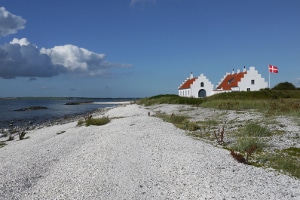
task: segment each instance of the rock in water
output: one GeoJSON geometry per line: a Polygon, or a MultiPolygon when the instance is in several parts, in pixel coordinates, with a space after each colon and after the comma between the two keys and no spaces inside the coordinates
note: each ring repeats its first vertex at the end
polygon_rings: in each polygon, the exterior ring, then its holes
{"type": "Polygon", "coordinates": [[[15,111],[31,111],[35,110],[48,109],[47,107],[39,106],[34,106],[32,107],[25,108],[14,110],[15,111]]]}

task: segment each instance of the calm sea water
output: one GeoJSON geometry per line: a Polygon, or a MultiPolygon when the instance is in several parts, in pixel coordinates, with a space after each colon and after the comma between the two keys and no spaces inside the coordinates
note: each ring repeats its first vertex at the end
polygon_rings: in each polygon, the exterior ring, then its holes
{"type": "Polygon", "coordinates": [[[12,99],[0,99],[0,128],[8,128],[12,121],[15,126],[26,126],[30,123],[35,124],[43,123],[43,122],[56,120],[64,117],[77,115],[89,113],[102,108],[116,106],[116,104],[101,104],[101,102],[113,102],[130,101],[133,99],[98,99],[74,98],[70,99],[49,98],[16,98],[12,99]],[[34,106],[41,106],[49,108],[47,109],[36,110],[30,111],[15,111],[15,110],[24,108],[33,107],[34,106]],[[85,101],[94,102],[99,102],[96,104],[64,105],[69,102],[87,102],[85,101]]]}

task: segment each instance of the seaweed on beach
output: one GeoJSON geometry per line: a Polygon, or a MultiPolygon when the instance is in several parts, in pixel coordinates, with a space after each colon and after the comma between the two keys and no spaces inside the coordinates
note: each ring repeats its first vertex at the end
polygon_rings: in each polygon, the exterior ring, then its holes
{"type": "Polygon", "coordinates": [[[230,154],[231,154],[234,159],[241,163],[242,163],[246,164],[247,162],[243,155],[234,151],[235,150],[231,150],[230,154]]]}

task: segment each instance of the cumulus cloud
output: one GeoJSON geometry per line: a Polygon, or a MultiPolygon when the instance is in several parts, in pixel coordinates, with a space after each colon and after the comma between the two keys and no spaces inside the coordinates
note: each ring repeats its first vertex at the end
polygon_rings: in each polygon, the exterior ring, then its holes
{"type": "Polygon", "coordinates": [[[15,34],[18,30],[26,28],[25,27],[26,20],[19,16],[17,16],[7,11],[4,7],[0,7],[0,37],[6,36],[11,34],[15,34]]]}
{"type": "Polygon", "coordinates": [[[112,63],[105,60],[105,55],[96,53],[83,48],[68,44],[69,45],[57,46],[49,49],[43,48],[39,49],[37,46],[33,45],[25,38],[20,39],[14,38],[11,42],[0,47],[0,77],[7,79],[18,77],[51,77],[63,73],[71,73],[79,75],[100,76],[104,77],[110,73],[110,68],[127,68],[132,65],[112,63]]]}

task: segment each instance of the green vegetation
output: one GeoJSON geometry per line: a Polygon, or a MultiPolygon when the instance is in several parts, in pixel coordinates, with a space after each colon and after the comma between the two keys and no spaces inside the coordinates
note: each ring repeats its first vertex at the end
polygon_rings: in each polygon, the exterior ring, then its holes
{"type": "Polygon", "coordinates": [[[259,154],[256,158],[259,162],[255,163],[253,163],[253,165],[265,167],[272,167],[272,168],[284,173],[291,175],[295,177],[300,178],[300,148],[292,147],[285,149],[281,150],[277,150],[274,152],[267,152],[263,154],[259,154]]]}
{"type": "Polygon", "coordinates": [[[186,116],[174,115],[168,115],[164,113],[157,113],[156,116],[162,119],[167,122],[173,123],[176,127],[181,129],[191,131],[195,131],[199,129],[200,127],[195,123],[187,119],[190,118],[186,116]]]}
{"type": "Polygon", "coordinates": [[[259,125],[260,124],[253,122],[249,122],[251,123],[246,124],[246,126],[241,129],[241,133],[247,136],[254,137],[263,137],[270,136],[272,134],[268,129],[267,127],[259,125]]]}
{"type": "MultiPolygon", "coordinates": [[[[162,104],[180,104],[193,106],[178,111],[188,113],[189,111],[193,112],[193,107],[200,107],[211,108],[224,111],[224,113],[220,113],[212,118],[201,121],[192,121],[188,114],[176,115],[170,115],[163,113],[157,113],[156,116],[161,118],[165,121],[172,123],[177,127],[187,131],[187,135],[197,138],[203,139],[209,143],[220,144],[226,149],[230,150],[232,156],[240,162],[260,167],[272,168],[289,175],[300,178],[300,148],[292,147],[281,150],[266,144],[275,135],[286,133],[280,129],[270,131],[268,126],[276,123],[275,116],[291,116],[296,117],[294,122],[300,126],[300,121],[296,121],[300,116],[300,90],[292,87],[287,83],[283,83],[272,89],[265,89],[260,91],[246,92],[239,92],[223,93],[204,98],[192,98],[180,97],[177,95],[160,95],[148,98],[138,100],[137,103],[147,106],[162,104]],[[250,111],[262,112],[266,119],[262,121],[249,121],[245,123],[236,123],[235,118],[231,121],[225,122],[226,126],[230,127],[230,131],[226,130],[223,132],[219,128],[224,126],[224,117],[228,112],[224,110],[236,110],[239,113],[250,111]],[[223,133],[226,139],[223,143],[223,133]]],[[[282,128],[286,126],[283,124],[276,124],[282,128]]],[[[299,134],[293,137],[297,140],[300,137],[299,134]]]]}
{"type": "Polygon", "coordinates": [[[286,82],[282,82],[284,83],[280,83],[275,86],[274,86],[273,90],[296,90],[296,88],[292,83],[286,82]]]}
{"type": "Polygon", "coordinates": [[[157,104],[182,104],[186,105],[199,106],[209,108],[221,109],[228,110],[244,110],[251,109],[259,111],[264,113],[269,116],[275,115],[279,115],[300,116],[300,90],[274,90],[264,89],[266,90],[247,92],[239,92],[223,93],[204,98],[193,98],[181,97],[177,95],[173,95],[169,94],[165,95],[159,95],[151,97],[138,100],[137,103],[142,105],[149,106],[157,104]]]}
{"type": "Polygon", "coordinates": [[[0,142],[0,148],[5,146],[7,144],[4,142],[0,142]]]}
{"type": "Polygon", "coordinates": [[[181,104],[197,106],[201,104],[203,101],[203,99],[195,98],[189,98],[181,97],[177,95],[169,94],[165,94],[167,95],[159,95],[147,98],[140,99],[136,102],[139,104],[147,106],[158,104],[181,104]]]}
{"type": "Polygon", "coordinates": [[[102,117],[100,118],[87,118],[87,119],[83,121],[83,120],[78,121],[78,122],[77,126],[81,126],[83,125],[88,126],[92,125],[99,126],[104,125],[110,122],[110,118],[108,117],[102,117]]]}
{"type": "Polygon", "coordinates": [[[265,146],[265,144],[263,142],[256,138],[252,137],[239,137],[236,142],[231,148],[232,149],[245,154],[252,148],[255,148],[255,151],[262,151],[265,146]]]}

